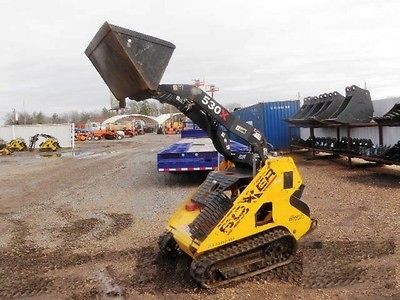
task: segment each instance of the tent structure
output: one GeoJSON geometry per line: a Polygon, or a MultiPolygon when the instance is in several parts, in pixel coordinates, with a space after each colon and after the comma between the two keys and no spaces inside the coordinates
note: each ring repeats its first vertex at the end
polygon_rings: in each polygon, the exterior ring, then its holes
{"type": "Polygon", "coordinates": [[[185,116],[181,113],[173,113],[171,114],[163,114],[157,117],[149,116],[141,114],[128,114],[113,116],[107,119],[102,122],[101,127],[105,127],[107,124],[114,123],[121,119],[126,118],[133,118],[137,119],[142,120],[146,123],[153,126],[157,125],[161,126],[167,121],[172,118],[176,116],[185,116]]]}

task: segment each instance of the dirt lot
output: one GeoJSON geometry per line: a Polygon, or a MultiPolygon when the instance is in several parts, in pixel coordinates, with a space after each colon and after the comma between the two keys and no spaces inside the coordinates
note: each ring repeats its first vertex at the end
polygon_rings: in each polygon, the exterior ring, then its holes
{"type": "Polygon", "coordinates": [[[80,144],[75,155],[66,152],[60,157],[41,157],[36,154],[22,153],[8,157],[0,157],[0,298],[105,298],[114,296],[122,298],[167,299],[294,299],[400,299],[400,168],[378,167],[362,164],[348,171],[344,161],[323,159],[307,160],[303,154],[295,156],[306,186],[303,198],[311,207],[313,216],[319,220],[319,228],[301,242],[296,260],[289,265],[263,276],[230,286],[213,290],[204,290],[192,282],[188,274],[189,259],[182,257],[174,261],[161,260],[157,253],[157,239],[177,204],[206,177],[197,175],[177,175],[158,173],[155,164],[157,151],[174,141],[176,137],[145,135],[122,141],[104,141],[80,144]]]}

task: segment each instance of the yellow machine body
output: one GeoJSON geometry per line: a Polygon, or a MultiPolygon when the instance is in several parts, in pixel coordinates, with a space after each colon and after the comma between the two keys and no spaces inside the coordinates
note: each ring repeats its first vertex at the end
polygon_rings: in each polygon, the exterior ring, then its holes
{"type": "Polygon", "coordinates": [[[0,149],[0,155],[10,155],[11,153],[11,151],[5,147],[5,148],[0,149]]]}
{"type": "Polygon", "coordinates": [[[17,138],[12,140],[8,143],[7,144],[7,148],[12,151],[23,151],[27,149],[27,146],[23,138],[17,138]]]}
{"type": "MultiPolygon", "coordinates": [[[[182,204],[173,215],[169,221],[167,228],[172,234],[180,249],[194,258],[199,255],[208,251],[276,227],[284,227],[298,240],[310,230],[312,223],[307,206],[302,202],[298,199],[293,199],[293,195],[302,188],[302,179],[291,157],[277,157],[268,159],[265,164],[242,192],[238,195],[230,209],[203,241],[193,239],[188,226],[200,213],[200,209],[188,210],[188,206],[192,201],[191,197],[182,204]],[[307,209],[302,208],[299,203],[303,203],[307,209]]],[[[231,170],[223,170],[224,175],[229,176],[231,170]]]]}
{"type": "Polygon", "coordinates": [[[39,147],[39,151],[55,151],[61,148],[59,144],[57,139],[50,137],[40,143],[39,147]]]}

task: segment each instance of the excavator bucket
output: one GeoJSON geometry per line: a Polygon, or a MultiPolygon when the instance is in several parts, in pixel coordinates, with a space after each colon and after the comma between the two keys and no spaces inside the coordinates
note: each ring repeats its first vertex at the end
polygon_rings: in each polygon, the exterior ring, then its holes
{"type": "Polygon", "coordinates": [[[157,90],[159,84],[170,59],[176,46],[166,41],[123,28],[105,22],[89,44],[85,52],[115,97],[121,101],[128,97],[137,100],[142,100],[147,93],[153,91],[157,90]]]}
{"type": "Polygon", "coordinates": [[[325,93],[318,96],[318,102],[301,120],[296,120],[296,124],[306,126],[316,126],[322,124],[322,120],[329,118],[340,106],[344,99],[345,98],[336,91],[332,93],[325,93]]]}
{"type": "Polygon", "coordinates": [[[345,98],[345,97],[336,91],[335,92],[327,94],[323,94],[323,97],[327,99],[327,100],[324,105],[318,113],[308,119],[310,119],[319,122],[320,122],[331,117],[339,108],[342,104],[345,98]]]}
{"type": "Polygon", "coordinates": [[[295,120],[303,118],[309,111],[312,108],[313,104],[313,100],[311,97],[307,97],[305,98],[304,99],[304,103],[297,113],[292,116],[288,121],[291,122],[291,120],[295,120]]]}
{"type": "Polygon", "coordinates": [[[332,94],[324,93],[325,94],[320,94],[319,97],[320,102],[319,106],[310,113],[309,116],[305,118],[308,122],[314,122],[319,123],[315,118],[316,114],[317,115],[326,109],[331,103],[332,102],[331,99],[332,94]]]}
{"type": "Polygon", "coordinates": [[[293,117],[289,119],[289,122],[296,125],[300,126],[301,125],[305,126],[309,126],[310,121],[306,119],[314,115],[319,112],[319,111],[323,106],[325,102],[325,99],[323,99],[322,96],[317,97],[317,96],[311,98],[310,104],[307,110],[308,111],[305,111],[296,118],[293,117]]]}
{"type": "Polygon", "coordinates": [[[375,121],[380,124],[385,124],[400,123],[400,103],[396,103],[387,113],[380,117],[375,117],[374,120],[375,121]]]}
{"type": "Polygon", "coordinates": [[[315,105],[313,107],[301,121],[300,119],[300,124],[304,124],[308,126],[309,126],[320,123],[311,118],[326,108],[329,103],[329,99],[328,94],[321,94],[316,101],[315,105]]]}
{"type": "Polygon", "coordinates": [[[346,87],[346,96],[344,100],[340,106],[332,116],[327,119],[323,120],[324,123],[333,124],[341,124],[362,123],[366,123],[370,122],[373,116],[373,111],[374,111],[369,91],[358,87],[354,85],[352,86],[346,87]]]}

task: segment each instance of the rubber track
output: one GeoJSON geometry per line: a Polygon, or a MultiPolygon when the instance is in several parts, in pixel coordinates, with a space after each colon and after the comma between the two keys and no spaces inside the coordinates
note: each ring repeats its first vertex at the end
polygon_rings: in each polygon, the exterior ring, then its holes
{"type": "Polygon", "coordinates": [[[221,193],[237,181],[240,179],[233,176],[231,177],[217,172],[213,172],[208,175],[206,179],[199,187],[197,191],[193,197],[192,196],[192,201],[198,204],[202,205],[206,205],[213,200],[215,193],[221,193]],[[214,187],[215,185],[215,190],[211,191],[214,187]]]}
{"type": "Polygon", "coordinates": [[[271,270],[288,264],[293,260],[296,246],[296,242],[293,236],[284,228],[276,228],[244,239],[236,242],[234,242],[211,251],[197,258],[192,262],[190,271],[193,278],[204,287],[211,288],[230,283],[231,282],[245,279],[271,270]],[[271,265],[258,269],[249,272],[241,275],[220,281],[215,282],[210,282],[205,275],[208,269],[214,265],[227,259],[226,265],[229,265],[229,259],[234,259],[244,254],[249,254],[252,250],[259,251],[260,247],[265,247],[274,242],[288,237],[292,240],[295,247],[291,249],[289,258],[283,261],[278,261],[271,265]]]}
{"type": "Polygon", "coordinates": [[[206,205],[202,208],[200,213],[195,219],[189,226],[191,237],[198,240],[203,241],[221,220],[226,214],[233,205],[232,201],[224,194],[214,193],[212,199],[208,201],[206,205]]]}

